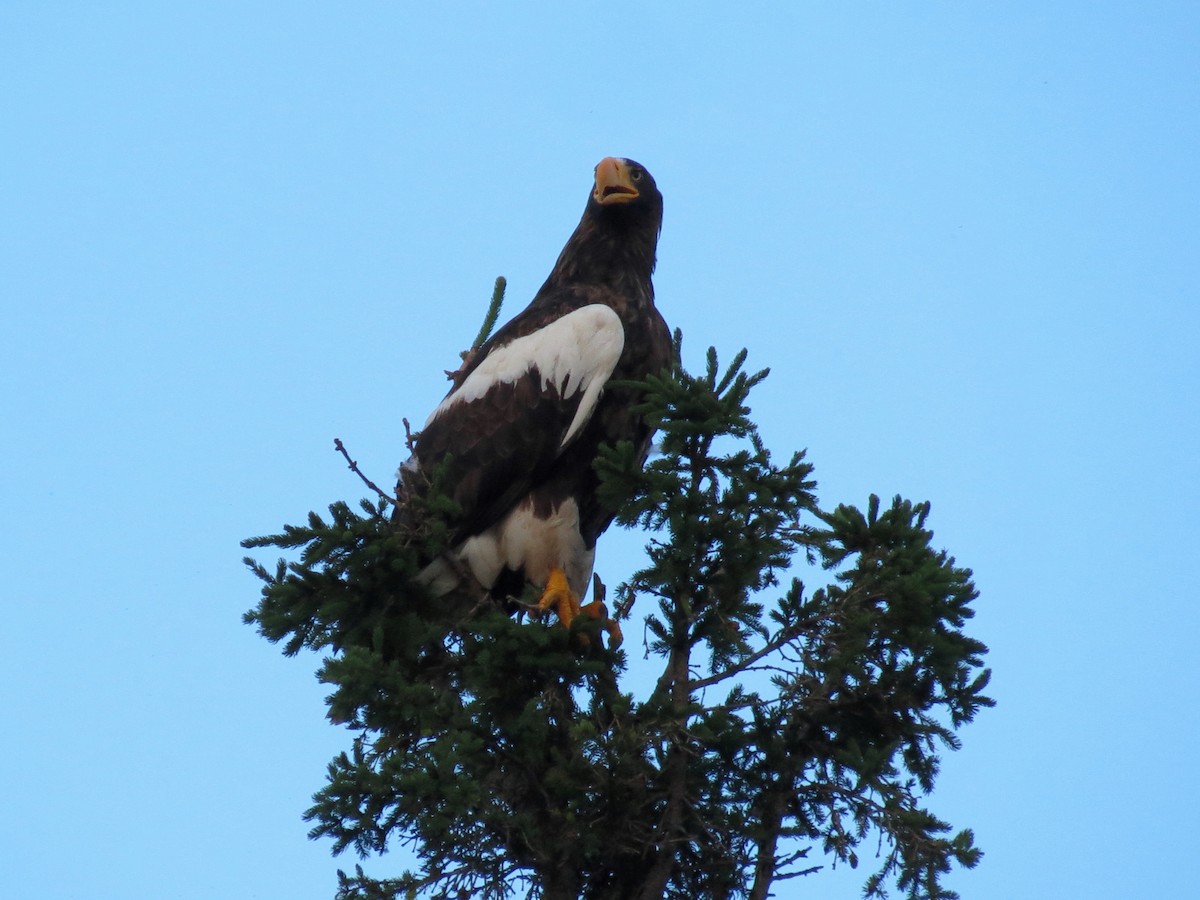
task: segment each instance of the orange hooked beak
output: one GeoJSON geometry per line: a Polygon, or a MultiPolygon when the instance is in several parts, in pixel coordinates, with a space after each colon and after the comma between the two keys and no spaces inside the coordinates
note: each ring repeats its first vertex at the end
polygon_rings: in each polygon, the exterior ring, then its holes
{"type": "Polygon", "coordinates": [[[606,156],[596,167],[593,195],[595,201],[603,205],[631,202],[639,197],[639,192],[634,182],[629,166],[625,160],[606,156]]]}

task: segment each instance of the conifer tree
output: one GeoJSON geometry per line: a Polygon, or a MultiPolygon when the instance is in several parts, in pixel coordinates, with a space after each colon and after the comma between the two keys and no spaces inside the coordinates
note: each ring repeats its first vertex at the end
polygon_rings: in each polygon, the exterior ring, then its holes
{"type": "Polygon", "coordinates": [[[646,531],[646,563],[614,591],[618,616],[643,622],[644,652],[656,665],[657,678],[640,684],[627,677],[625,650],[605,647],[596,623],[581,616],[569,631],[508,613],[490,600],[431,598],[415,577],[424,563],[447,548],[446,518],[454,511],[437,484],[409,499],[401,518],[386,495],[308,515],[308,523],[244,542],[291,553],[272,570],[246,559],[264,583],[261,601],[245,618],[290,655],[306,647],[323,655],[318,677],[329,686],[328,718],[352,734],[307,813],[314,836],[366,857],[402,845],[416,854],[420,867],[385,880],[339,871],[338,900],[414,897],[643,898],[766,898],[782,880],[815,874],[829,860],[866,868],[866,897],[954,898],[940,878],[954,866],[974,867],[981,855],[969,829],[956,832],[926,807],[944,749],[960,746],[955,731],[988,705],[984,645],[963,633],[977,594],[969,571],[932,545],[928,504],[901,499],[824,509],[817,504],[811,466],[802,452],[776,463],[749,416],[748,394],[768,374],[744,372],[745,350],[722,372],[712,349],[703,375],[673,371],[645,381],[641,411],[659,430],[660,446],[643,470],[631,445],[609,448],[599,463],[605,496],[623,526],[646,531]]]}

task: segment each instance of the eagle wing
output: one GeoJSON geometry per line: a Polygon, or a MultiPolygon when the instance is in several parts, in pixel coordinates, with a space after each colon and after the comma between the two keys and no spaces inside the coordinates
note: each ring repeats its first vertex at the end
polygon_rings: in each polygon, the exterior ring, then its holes
{"type": "Polygon", "coordinates": [[[435,408],[418,437],[415,453],[427,472],[449,456],[451,496],[461,506],[460,537],[476,534],[494,524],[534,488],[560,455],[575,441],[591,419],[625,347],[625,331],[619,315],[606,304],[589,304],[565,313],[522,335],[508,339],[503,331],[483,347],[463,381],[435,408]]]}

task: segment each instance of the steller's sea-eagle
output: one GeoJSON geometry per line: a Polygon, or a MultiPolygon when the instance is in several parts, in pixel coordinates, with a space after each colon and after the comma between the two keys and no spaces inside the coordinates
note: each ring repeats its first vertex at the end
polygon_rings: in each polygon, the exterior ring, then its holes
{"type": "Polygon", "coordinates": [[[669,368],[674,351],[669,329],[655,306],[652,280],[662,216],[662,197],[649,171],[632,160],[608,157],[596,165],[594,183],[581,220],[531,303],[467,358],[451,389],[416,436],[413,456],[401,471],[401,493],[442,465],[447,492],[460,507],[451,551],[425,568],[423,580],[436,595],[462,589],[466,580],[500,600],[521,596],[529,583],[541,592],[538,608],[553,609],[564,626],[582,612],[605,622],[616,642],[620,634],[599,601],[580,606],[593,569],[596,541],[614,517],[597,499],[598,477],[594,465],[600,445],[631,440],[644,462],[652,431],[633,409],[638,392],[614,382],[641,379],[669,368]]]}

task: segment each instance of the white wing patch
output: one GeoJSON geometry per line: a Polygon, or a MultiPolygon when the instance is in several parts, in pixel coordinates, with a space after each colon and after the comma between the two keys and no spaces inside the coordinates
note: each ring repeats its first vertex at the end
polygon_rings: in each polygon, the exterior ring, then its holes
{"type": "Polygon", "coordinates": [[[516,339],[492,351],[455,391],[448,395],[429,417],[425,426],[456,404],[478,400],[499,383],[513,383],[534,369],[540,373],[544,390],[553,385],[564,400],[582,390],[579,406],[560,444],[560,448],[566,445],[591,417],[605,384],[615,368],[624,347],[624,328],[616,312],[604,304],[592,304],[569,313],[531,334],[516,339]]]}

